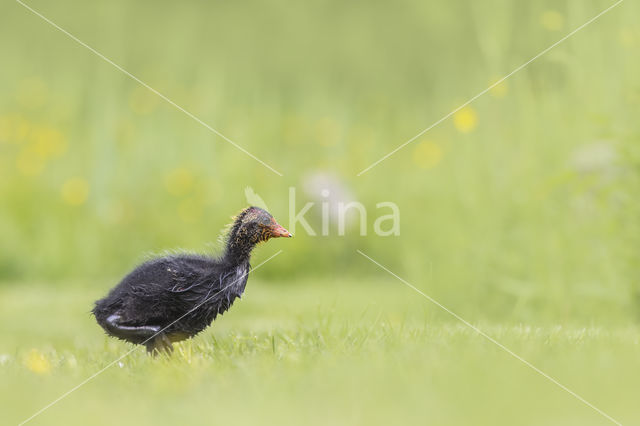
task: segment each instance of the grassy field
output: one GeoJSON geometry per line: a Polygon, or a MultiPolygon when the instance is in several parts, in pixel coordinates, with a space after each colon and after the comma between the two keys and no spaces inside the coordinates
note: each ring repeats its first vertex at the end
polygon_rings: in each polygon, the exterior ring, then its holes
{"type": "MultiPolygon", "coordinates": [[[[319,230],[319,194],[304,191],[311,174],[330,174],[374,215],[376,202],[395,202],[401,211],[401,238],[360,238],[357,223],[338,239],[333,221],[330,237],[297,239],[290,263],[265,271],[272,278],[353,271],[355,248],[367,249],[397,268],[419,269],[427,258],[440,266],[440,282],[467,289],[469,285],[524,288],[562,295],[572,285],[610,288],[629,287],[640,231],[636,225],[639,151],[640,61],[635,60],[640,38],[635,20],[638,4],[625,2],[360,178],[356,174],[613,3],[605,1],[527,2],[516,0],[492,0],[485,8],[466,0],[447,2],[356,2],[322,1],[293,6],[284,1],[242,3],[187,1],[179,7],[169,2],[102,1],[96,7],[74,0],[51,3],[35,0],[30,5],[284,174],[277,176],[18,4],[12,4],[0,18],[0,51],[9,61],[0,70],[0,208],[0,273],[1,280],[95,278],[118,275],[143,253],[177,247],[201,250],[245,204],[244,187],[252,186],[286,228],[290,185],[298,189],[297,210],[310,200],[317,203],[306,218],[319,230]]],[[[476,290],[479,303],[494,303],[476,290]]]]}
{"type": "Polygon", "coordinates": [[[0,371],[0,419],[3,424],[17,423],[133,348],[104,336],[89,314],[93,302],[145,256],[181,247],[201,252],[221,249],[215,241],[230,217],[246,206],[245,188],[249,186],[264,199],[279,222],[287,228],[289,188],[296,188],[298,211],[307,201],[316,203],[306,217],[317,231],[321,226],[320,188],[308,189],[317,176],[329,176],[333,185],[367,207],[369,237],[360,236],[355,222],[340,237],[334,220],[326,237],[296,232],[296,239],[271,241],[255,254],[254,265],[283,250],[250,279],[246,298],[195,340],[182,344],[172,359],[151,359],[139,348],[34,420],[31,424],[253,424],[601,425],[610,421],[471,330],[357,253],[362,250],[622,423],[640,424],[637,402],[640,372],[640,120],[640,4],[626,0],[365,174],[359,172],[614,3],[608,0],[369,1],[225,1],[31,0],[26,3],[283,174],[275,174],[19,4],[7,1],[0,14],[0,371]],[[370,233],[378,202],[396,202],[400,212],[400,236],[382,237],[370,233]]]}
{"type": "MultiPolygon", "coordinates": [[[[275,285],[253,278],[244,299],[196,339],[180,344],[172,359],[147,357],[142,346],[33,420],[31,424],[111,424],[144,425],[185,424],[441,424],[604,425],[608,420],[392,278],[365,283],[345,280],[291,283],[275,285]]],[[[91,303],[101,293],[72,289],[56,291],[37,284],[24,289],[4,290],[0,293],[1,360],[0,373],[3,424],[17,423],[134,347],[104,337],[88,313],[91,303]]],[[[638,423],[637,397],[640,368],[640,330],[637,326],[560,325],[538,326],[514,323],[478,322],[481,329],[625,425],[638,423]]]]}

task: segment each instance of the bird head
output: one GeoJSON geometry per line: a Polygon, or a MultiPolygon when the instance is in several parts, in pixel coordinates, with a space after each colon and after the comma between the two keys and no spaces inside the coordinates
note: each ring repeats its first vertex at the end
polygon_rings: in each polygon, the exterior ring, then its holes
{"type": "Polygon", "coordinates": [[[292,237],[293,235],[278,223],[266,210],[252,206],[243,210],[235,219],[231,234],[231,238],[240,238],[245,239],[252,243],[256,244],[260,242],[266,241],[271,238],[286,237],[292,237]]]}

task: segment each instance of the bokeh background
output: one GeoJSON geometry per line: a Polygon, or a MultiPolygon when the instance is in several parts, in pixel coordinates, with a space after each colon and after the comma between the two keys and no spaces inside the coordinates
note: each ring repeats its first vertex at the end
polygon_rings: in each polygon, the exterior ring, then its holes
{"type": "MultiPolygon", "coordinates": [[[[314,192],[319,176],[368,207],[368,237],[359,236],[357,222],[339,237],[335,221],[328,236],[297,235],[293,240],[270,242],[255,253],[255,264],[281,249],[285,252],[255,273],[256,298],[244,309],[255,322],[226,323],[220,330],[243,334],[271,315],[259,302],[288,293],[302,322],[310,309],[315,321],[375,313],[388,302],[394,318],[421,323],[433,312],[426,300],[387,294],[392,278],[355,252],[360,249],[469,320],[500,324],[626,327],[623,342],[638,341],[640,217],[640,37],[638,4],[627,0],[367,173],[356,174],[613,3],[608,1],[412,1],[211,2],[30,0],[28,4],[282,173],[279,177],[17,3],[6,1],[0,14],[0,286],[3,323],[2,363],[8,369],[55,370],[79,346],[92,361],[92,344],[116,354],[127,346],[105,340],[86,314],[95,300],[144,257],[173,248],[216,253],[221,230],[246,203],[245,188],[250,185],[285,227],[289,216],[288,187],[297,188],[297,210],[309,200],[317,204],[306,217],[320,231],[320,195],[314,192]],[[401,236],[381,237],[371,232],[378,202],[394,201],[401,210],[401,236]],[[330,310],[332,294],[340,294],[337,313],[330,310]],[[378,309],[368,305],[366,297],[377,297],[378,309]]],[[[64,389],[60,383],[48,383],[40,402],[64,389]]],[[[30,392],[30,381],[17,372],[9,374],[30,392]]],[[[444,424],[466,419],[441,413],[444,424]]],[[[599,354],[600,367],[616,359],[599,354]]],[[[71,384],[81,373],[61,374],[71,384]]]]}

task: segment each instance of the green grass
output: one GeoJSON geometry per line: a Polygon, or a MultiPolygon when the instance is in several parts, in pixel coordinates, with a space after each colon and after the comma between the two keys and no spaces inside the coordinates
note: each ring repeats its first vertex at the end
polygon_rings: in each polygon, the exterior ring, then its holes
{"type": "MultiPolygon", "coordinates": [[[[561,389],[393,279],[364,283],[346,280],[275,285],[252,279],[244,298],[199,337],[179,345],[173,357],[152,359],[141,347],[33,420],[32,424],[112,424],[143,425],[196,424],[472,424],[550,424],[603,425],[609,421],[561,389]]],[[[36,285],[5,289],[0,294],[0,352],[3,356],[0,372],[3,424],[17,423],[130,350],[133,346],[106,338],[87,312],[100,291],[58,290],[36,285]],[[46,372],[31,371],[28,367],[35,350],[47,361],[46,372]]],[[[631,425],[640,421],[637,407],[638,377],[640,373],[640,331],[636,326],[552,325],[539,327],[515,323],[478,321],[478,327],[622,423],[631,425]]]]}
{"type": "MultiPolygon", "coordinates": [[[[479,280],[484,285],[536,287],[559,298],[573,286],[597,287],[599,291],[628,289],[636,272],[626,270],[640,238],[633,212],[638,212],[638,116],[640,112],[637,4],[628,0],[509,79],[502,95],[487,93],[471,105],[478,121],[466,134],[450,118],[363,176],[356,174],[608,6],[610,1],[527,2],[518,0],[493,0],[481,7],[471,0],[445,2],[361,2],[322,1],[293,5],[289,2],[213,2],[99,1],[97,7],[75,0],[52,3],[34,0],[28,4],[285,174],[279,177],[14,2],[0,18],[0,52],[7,60],[0,79],[0,230],[0,280],[41,279],[65,283],[71,278],[96,278],[120,274],[141,253],[176,247],[202,249],[245,204],[244,187],[252,186],[286,228],[288,186],[298,188],[298,208],[313,197],[303,191],[308,173],[332,173],[374,215],[376,202],[393,201],[401,208],[401,238],[359,238],[356,224],[340,239],[333,222],[329,238],[300,238],[291,243],[291,262],[264,272],[271,278],[352,271],[356,247],[373,251],[396,268],[421,266],[426,258],[439,265],[440,281],[462,289],[479,280]],[[593,144],[601,143],[613,156],[586,170],[574,158],[592,153],[593,144]],[[65,185],[76,178],[87,185],[78,198],[63,196],[65,185]],[[560,27],[547,27],[543,18],[550,12],[560,16],[560,27]],[[59,132],[62,143],[51,137],[39,139],[43,129],[59,132]],[[436,161],[424,147],[435,146],[440,155],[436,161]]],[[[320,205],[307,216],[318,231],[320,205]]],[[[473,291],[477,303],[493,303],[473,291]]]]}

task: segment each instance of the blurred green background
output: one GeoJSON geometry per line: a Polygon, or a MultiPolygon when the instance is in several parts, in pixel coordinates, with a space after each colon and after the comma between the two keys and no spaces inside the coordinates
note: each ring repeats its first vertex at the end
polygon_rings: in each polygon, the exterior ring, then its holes
{"type": "MultiPolygon", "coordinates": [[[[270,171],[20,5],[6,1],[0,14],[0,288],[4,306],[3,330],[9,337],[0,348],[9,355],[7,366],[19,368],[34,346],[61,364],[78,347],[102,348],[102,335],[86,315],[92,303],[132,267],[152,253],[179,248],[203,252],[219,251],[218,235],[233,215],[246,206],[245,187],[251,186],[286,228],[288,217],[288,187],[296,187],[298,210],[309,200],[316,203],[307,219],[320,230],[320,200],[303,188],[315,176],[325,176],[368,208],[368,237],[359,236],[357,223],[340,237],[334,222],[329,236],[311,236],[299,231],[293,240],[270,242],[256,252],[254,265],[281,249],[285,252],[255,272],[247,291],[287,293],[280,304],[331,315],[331,295],[347,292],[334,321],[357,325],[372,318],[358,314],[377,310],[411,324],[423,324],[435,308],[410,293],[384,312],[387,285],[402,285],[355,252],[359,248],[470,321],[486,321],[496,327],[523,323],[552,326],[624,328],[637,356],[639,306],[640,190],[640,30],[637,24],[640,7],[632,1],[624,2],[376,167],[358,177],[359,172],[612,4],[608,1],[385,1],[237,2],[99,1],[95,2],[31,0],[28,4],[282,173],[282,177],[270,171]],[[371,232],[378,202],[393,201],[401,208],[401,236],[383,238],[371,232]],[[66,303],[83,321],[76,332],[90,340],[62,340],[47,323],[66,303]],[[380,304],[367,308],[368,295],[380,304]]],[[[273,314],[248,305],[255,322],[226,323],[228,329],[249,333],[273,314]]],[[[125,345],[109,342],[109,352],[93,366],[105,365],[125,345]]],[[[595,351],[593,358],[611,367],[616,358],[595,351]]],[[[630,355],[625,369],[613,370],[622,377],[638,364],[630,355]]],[[[465,422],[444,412],[443,423],[465,422]]],[[[594,345],[606,352],[611,345],[597,340],[594,345]]]]}

